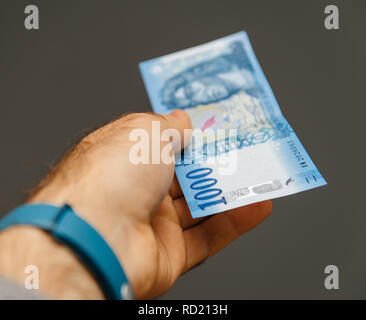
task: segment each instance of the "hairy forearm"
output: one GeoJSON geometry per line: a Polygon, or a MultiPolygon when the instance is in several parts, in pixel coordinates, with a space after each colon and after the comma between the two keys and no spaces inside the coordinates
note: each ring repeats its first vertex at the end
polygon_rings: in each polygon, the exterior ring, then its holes
{"type": "Polygon", "coordinates": [[[93,277],[74,254],[66,247],[58,243],[47,233],[39,229],[26,226],[16,226],[8,229],[0,233],[0,275],[17,282],[23,285],[27,275],[25,271],[26,266],[33,265],[37,267],[39,271],[39,290],[45,297],[53,299],[104,299],[103,295],[97,283],[93,277]]]}

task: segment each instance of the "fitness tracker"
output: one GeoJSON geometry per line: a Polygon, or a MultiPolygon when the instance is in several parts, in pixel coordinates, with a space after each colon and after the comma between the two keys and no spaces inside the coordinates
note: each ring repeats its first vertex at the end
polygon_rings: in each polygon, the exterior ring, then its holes
{"type": "Polygon", "coordinates": [[[107,299],[121,300],[133,298],[132,290],[129,284],[126,276],[118,259],[112,250],[100,234],[90,225],[75,213],[69,204],[61,207],[45,204],[28,204],[19,207],[12,211],[0,221],[0,231],[12,226],[19,225],[28,225],[38,227],[44,230],[54,237],[57,241],[69,247],[85,265],[97,280],[107,299]]]}

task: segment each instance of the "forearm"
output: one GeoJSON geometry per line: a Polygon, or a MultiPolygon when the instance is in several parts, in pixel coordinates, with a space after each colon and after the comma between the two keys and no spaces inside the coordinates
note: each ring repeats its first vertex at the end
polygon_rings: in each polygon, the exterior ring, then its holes
{"type": "Polygon", "coordinates": [[[24,273],[26,265],[35,265],[39,271],[39,290],[47,297],[53,299],[104,299],[103,294],[94,278],[74,254],[66,247],[58,243],[49,235],[45,232],[36,228],[25,226],[19,226],[10,228],[0,233],[0,275],[17,282],[23,285],[27,274],[24,273]]]}

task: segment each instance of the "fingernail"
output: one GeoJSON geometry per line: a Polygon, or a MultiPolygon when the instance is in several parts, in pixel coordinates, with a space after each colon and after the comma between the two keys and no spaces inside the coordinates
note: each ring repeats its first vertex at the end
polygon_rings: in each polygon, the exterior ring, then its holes
{"type": "Polygon", "coordinates": [[[170,114],[171,115],[178,118],[183,118],[182,115],[182,111],[178,109],[177,110],[173,110],[170,114]]]}

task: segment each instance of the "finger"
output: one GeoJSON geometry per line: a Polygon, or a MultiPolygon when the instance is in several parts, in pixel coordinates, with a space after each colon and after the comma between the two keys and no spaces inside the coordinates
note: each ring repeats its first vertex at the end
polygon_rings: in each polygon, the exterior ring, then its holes
{"type": "MultiPolygon", "coordinates": [[[[176,141],[172,141],[172,143],[177,142],[182,142],[174,151],[178,151],[190,142],[191,134],[191,123],[189,116],[184,110],[175,110],[168,114],[159,114],[150,112],[144,113],[132,113],[119,118],[111,123],[97,130],[100,136],[108,135],[109,136],[114,133],[122,132],[123,133],[128,132],[129,134],[132,130],[140,128],[148,132],[150,138],[155,138],[162,139],[162,136],[153,134],[153,122],[159,122],[160,124],[161,135],[166,130],[174,130],[180,139],[176,141]]],[[[167,135],[169,138],[169,133],[167,135]]]]}
{"type": "MultiPolygon", "coordinates": [[[[135,131],[135,129],[143,129],[148,135],[150,139],[140,142],[145,144],[144,148],[152,153],[154,148],[156,155],[156,147],[160,148],[162,158],[166,152],[171,150],[175,153],[180,152],[182,148],[188,144],[191,140],[191,122],[187,113],[182,110],[175,110],[168,114],[144,113],[130,114],[118,120],[115,125],[122,129],[130,129],[126,132],[130,133],[129,139],[131,139],[131,134],[140,134],[135,131]],[[166,147],[167,145],[171,145],[171,149],[166,147]],[[156,130],[160,130],[160,132],[156,132],[156,130]]],[[[135,142],[137,138],[133,135],[132,141],[135,142]]],[[[170,158],[168,162],[161,159],[165,163],[171,163],[170,158]]],[[[171,158],[171,153],[169,152],[166,154],[171,158]]]]}
{"type": "Polygon", "coordinates": [[[171,112],[170,114],[162,115],[165,118],[166,122],[162,124],[162,129],[173,129],[178,130],[180,139],[172,142],[175,152],[179,151],[183,148],[190,142],[191,138],[191,132],[187,130],[192,128],[190,119],[187,113],[182,110],[177,109],[171,112]]]}
{"type": "MultiPolygon", "coordinates": [[[[128,134],[129,143],[125,145],[129,148],[129,152],[123,153],[128,155],[129,164],[129,174],[134,180],[139,182],[136,187],[143,189],[143,195],[139,199],[140,203],[146,201],[145,208],[150,208],[152,213],[159,205],[171,187],[174,174],[174,155],[172,151],[181,148],[183,142],[188,141],[180,138],[184,137],[186,129],[191,129],[190,117],[183,110],[177,110],[169,114],[163,115],[151,113],[132,114],[120,119],[119,126],[124,138],[128,134]],[[131,163],[131,153],[134,160],[143,159],[144,164],[140,160],[135,163],[131,163]],[[139,138],[142,131],[148,139],[139,138]],[[134,137],[131,142],[131,133],[135,133],[134,137]],[[135,129],[143,129],[138,132],[135,129]],[[143,155],[142,159],[142,150],[144,150],[143,155]],[[178,136],[177,140],[173,139],[178,136]],[[172,136],[173,140],[169,140],[172,136]]],[[[121,144],[119,139],[116,146],[121,144]]]]}
{"type": "Polygon", "coordinates": [[[179,219],[180,224],[183,230],[191,227],[203,221],[206,218],[193,218],[191,214],[187,203],[184,197],[173,200],[173,205],[175,209],[177,215],[179,219]]]}
{"type": "Polygon", "coordinates": [[[254,227],[264,220],[272,211],[272,201],[265,201],[224,212],[216,215],[196,226],[185,231],[184,230],[184,235],[186,246],[186,265],[185,270],[188,270],[207,258],[213,255],[233,241],[241,235],[254,227]]]}
{"type": "Polygon", "coordinates": [[[169,193],[173,200],[183,197],[183,192],[181,188],[178,180],[176,176],[175,174],[170,188],[169,193]]]}

